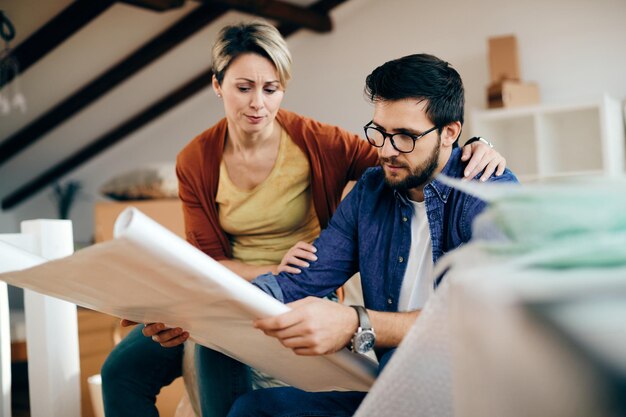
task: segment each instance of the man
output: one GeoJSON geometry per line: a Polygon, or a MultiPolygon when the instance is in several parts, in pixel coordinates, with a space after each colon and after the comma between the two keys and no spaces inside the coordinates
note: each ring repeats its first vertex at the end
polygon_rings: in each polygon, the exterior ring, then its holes
{"type": "MultiPolygon", "coordinates": [[[[444,185],[435,178],[439,173],[462,179],[465,166],[461,159],[461,151],[456,145],[463,124],[464,92],[460,76],[449,64],[431,55],[420,54],[408,56],[388,62],[374,70],[366,79],[366,93],[374,105],[374,118],[364,128],[370,145],[377,147],[381,166],[368,170],[338,208],[327,228],[315,243],[318,260],[300,274],[263,275],[252,282],[292,307],[292,311],[279,316],[257,320],[254,325],[300,355],[318,355],[332,353],[352,344],[355,350],[364,352],[375,346],[382,367],[419,316],[420,310],[441,279],[433,277],[433,265],[443,254],[470,240],[472,220],[486,207],[484,202],[444,185]],[[365,308],[345,306],[321,298],[340,286],[351,276],[360,270],[365,308]]],[[[272,388],[252,392],[241,397],[232,408],[229,416],[265,415],[270,416],[349,416],[355,412],[365,393],[345,392],[309,393],[293,388],[272,388]]],[[[517,178],[507,169],[502,176],[490,178],[491,182],[513,182],[517,178]]]]}

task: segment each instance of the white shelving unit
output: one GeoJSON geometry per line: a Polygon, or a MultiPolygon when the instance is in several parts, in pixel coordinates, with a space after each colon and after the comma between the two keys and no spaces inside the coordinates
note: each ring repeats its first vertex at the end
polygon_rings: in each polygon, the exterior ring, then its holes
{"type": "Polygon", "coordinates": [[[521,181],[529,181],[558,176],[598,174],[623,174],[625,162],[624,143],[624,118],[621,102],[604,94],[599,100],[576,104],[560,105],[542,105],[519,108],[475,111],[472,115],[472,135],[487,137],[507,160],[507,164],[516,174],[521,181]]]}

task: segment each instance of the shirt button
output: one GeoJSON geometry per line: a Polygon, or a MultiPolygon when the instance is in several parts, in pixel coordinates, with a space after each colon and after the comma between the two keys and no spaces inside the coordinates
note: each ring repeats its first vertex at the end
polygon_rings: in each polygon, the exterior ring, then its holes
{"type": "Polygon", "coordinates": [[[404,259],[404,258],[400,256],[398,259],[399,263],[403,263],[404,259]]]}
{"type": "Polygon", "coordinates": [[[406,216],[402,218],[403,223],[404,222],[407,222],[408,220],[408,219],[406,216]]]}
{"type": "Polygon", "coordinates": [[[393,301],[390,297],[389,299],[388,297],[387,302],[389,305],[393,304],[393,301]]]}

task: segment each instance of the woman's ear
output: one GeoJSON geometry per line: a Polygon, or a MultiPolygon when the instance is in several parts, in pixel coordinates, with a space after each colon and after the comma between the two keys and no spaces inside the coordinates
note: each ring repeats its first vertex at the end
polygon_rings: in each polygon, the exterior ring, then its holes
{"type": "Polygon", "coordinates": [[[212,78],[212,86],[214,91],[217,96],[221,98],[222,96],[221,87],[215,75],[213,75],[212,78]]]}
{"type": "Polygon", "coordinates": [[[455,121],[448,124],[443,127],[441,134],[441,142],[444,147],[451,147],[460,135],[462,129],[462,125],[459,121],[455,121]]]}

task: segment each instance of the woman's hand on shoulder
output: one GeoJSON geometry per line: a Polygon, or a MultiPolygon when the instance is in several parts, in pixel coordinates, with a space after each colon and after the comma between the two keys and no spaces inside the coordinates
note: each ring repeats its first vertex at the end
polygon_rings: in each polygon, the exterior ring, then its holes
{"type": "Polygon", "coordinates": [[[506,160],[501,154],[488,144],[481,141],[476,141],[464,146],[462,150],[462,161],[469,161],[464,172],[464,179],[471,179],[484,170],[480,180],[485,181],[493,175],[499,176],[503,174],[506,167],[506,160]]]}
{"type": "Polygon", "coordinates": [[[303,241],[300,241],[287,251],[277,269],[278,273],[285,272],[295,274],[301,273],[301,268],[308,268],[310,265],[309,261],[316,261],[317,257],[315,254],[317,250],[313,245],[303,241]]]}

